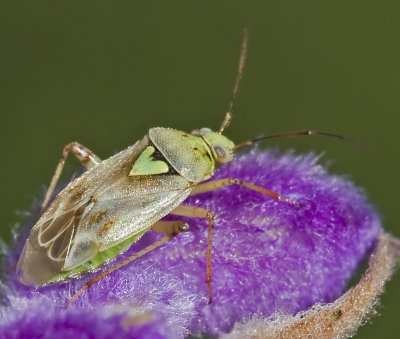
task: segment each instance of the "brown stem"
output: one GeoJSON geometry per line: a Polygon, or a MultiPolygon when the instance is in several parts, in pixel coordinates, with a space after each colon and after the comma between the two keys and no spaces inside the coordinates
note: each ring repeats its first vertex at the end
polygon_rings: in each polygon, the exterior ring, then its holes
{"type": "Polygon", "coordinates": [[[400,240],[384,233],[379,236],[374,250],[371,254],[369,260],[369,267],[357,285],[351,288],[335,301],[327,304],[318,304],[307,310],[300,312],[294,316],[288,315],[276,314],[266,319],[254,319],[242,324],[237,324],[231,333],[220,338],[341,338],[345,338],[354,334],[357,330],[369,317],[373,312],[375,307],[384,288],[384,284],[388,281],[400,259],[400,240]]]}

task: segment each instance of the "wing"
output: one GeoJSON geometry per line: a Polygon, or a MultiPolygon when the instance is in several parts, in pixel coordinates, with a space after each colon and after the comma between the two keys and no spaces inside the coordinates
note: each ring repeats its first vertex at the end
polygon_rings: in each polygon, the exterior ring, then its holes
{"type": "Polygon", "coordinates": [[[178,175],[161,175],[157,176],[127,177],[116,185],[110,187],[98,197],[81,221],[73,238],[70,250],[65,260],[63,270],[70,270],[82,264],[99,252],[106,250],[150,227],[184,201],[191,192],[192,187],[186,179],[178,175]]]}
{"type": "Polygon", "coordinates": [[[76,229],[83,217],[90,209],[92,205],[92,197],[102,188],[116,181],[126,172],[148,143],[147,136],[134,145],[124,150],[89,170],[73,181],[59,193],[32,229],[23,249],[17,265],[17,274],[20,281],[26,285],[43,285],[62,269],[66,258],[69,252],[76,229]]]}
{"type": "Polygon", "coordinates": [[[150,227],[154,222],[160,219],[181,203],[190,193],[192,187],[187,180],[178,175],[169,175],[132,177],[128,176],[132,164],[148,143],[148,138],[146,137],[137,144],[104,161],[97,166],[86,172],[60,192],[48,209],[33,228],[23,250],[17,266],[17,271],[20,281],[27,285],[43,285],[62,271],[68,271],[82,264],[95,255],[150,227]]]}

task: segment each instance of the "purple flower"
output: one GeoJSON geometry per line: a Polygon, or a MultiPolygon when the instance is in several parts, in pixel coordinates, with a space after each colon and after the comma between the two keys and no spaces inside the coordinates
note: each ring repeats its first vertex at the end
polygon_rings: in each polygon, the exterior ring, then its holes
{"type": "MultiPolygon", "coordinates": [[[[378,216],[365,197],[352,183],[338,176],[328,174],[326,169],[319,165],[316,155],[296,155],[291,152],[281,155],[276,151],[253,151],[248,154],[238,155],[235,160],[219,169],[213,179],[232,177],[264,187],[301,204],[299,206],[277,201],[265,195],[237,185],[190,197],[183,204],[204,207],[214,212],[215,218],[212,263],[212,279],[213,301],[209,306],[206,280],[206,257],[208,220],[185,218],[191,229],[174,237],[170,242],[111,274],[92,286],[76,299],[67,310],[61,309],[75,292],[98,273],[86,274],[80,278],[36,289],[23,286],[18,282],[12,269],[19,255],[18,250],[8,251],[5,272],[9,272],[2,286],[5,305],[1,307],[0,332],[9,337],[54,337],[112,337],[175,338],[195,334],[217,335],[231,331],[236,323],[257,318],[266,318],[275,314],[295,315],[317,303],[329,303],[340,296],[360,263],[371,249],[382,230],[378,216]]],[[[150,230],[124,254],[118,257],[118,261],[147,246],[162,236],[150,230]]],[[[17,250],[25,239],[20,239],[17,250]]],[[[105,265],[102,271],[114,264],[105,265]]]]}

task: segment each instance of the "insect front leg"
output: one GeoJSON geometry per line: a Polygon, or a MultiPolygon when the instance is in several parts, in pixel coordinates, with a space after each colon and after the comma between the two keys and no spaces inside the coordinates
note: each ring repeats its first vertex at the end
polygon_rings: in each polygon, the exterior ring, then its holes
{"type": "Polygon", "coordinates": [[[207,192],[235,184],[239,185],[258,192],[265,194],[278,201],[288,203],[292,205],[301,206],[301,204],[295,201],[285,198],[281,196],[277,193],[256,185],[236,179],[232,178],[225,178],[223,179],[219,179],[200,184],[199,184],[192,190],[191,195],[193,195],[207,192]]]}
{"type": "Polygon", "coordinates": [[[209,227],[207,245],[207,260],[206,279],[209,295],[209,305],[212,301],[212,297],[211,280],[212,282],[211,273],[212,246],[212,241],[214,229],[214,216],[212,211],[200,207],[181,205],[169,213],[172,214],[182,216],[198,218],[207,218],[209,221],[209,227]]]}
{"type": "Polygon", "coordinates": [[[97,165],[101,162],[101,159],[97,156],[91,151],[83,145],[77,142],[72,142],[64,146],[61,157],[54,173],[43,202],[41,206],[41,211],[43,212],[47,206],[55,188],[60,177],[69,152],[72,152],[87,170],[97,165]]]}
{"type": "Polygon", "coordinates": [[[133,261],[141,257],[164,244],[180,233],[188,231],[189,227],[187,223],[182,221],[159,221],[152,225],[152,229],[157,232],[166,234],[166,235],[143,249],[134,254],[111,267],[88,282],[72,296],[64,307],[66,308],[83,292],[91,286],[113,272],[119,269],[133,261]]]}

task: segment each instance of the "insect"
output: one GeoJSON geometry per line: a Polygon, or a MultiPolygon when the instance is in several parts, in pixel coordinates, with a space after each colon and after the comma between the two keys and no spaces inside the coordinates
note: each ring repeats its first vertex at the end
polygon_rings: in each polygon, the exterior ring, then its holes
{"type": "Polygon", "coordinates": [[[299,204],[264,188],[233,178],[205,181],[211,178],[218,167],[231,161],[236,150],[253,144],[261,140],[279,136],[314,135],[326,135],[340,138],[344,137],[325,132],[311,131],[289,133],[264,137],[247,141],[236,145],[222,133],[230,120],[246,57],[248,36],[245,32],[242,45],[238,72],[229,109],[218,132],[203,128],[189,133],[167,128],[151,128],[144,138],[117,154],[103,161],[87,148],[75,141],[65,146],[42,205],[42,215],[32,229],[20,256],[17,266],[17,277],[22,284],[32,286],[41,286],[79,276],[84,272],[93,271],[125,251],[146,232],[151,229],[166,234],[161,239],[100,275],[88,283],[77,292],[70,302],[85,289],[114,270],[160,246],[181,232],[188,231],[188,225],[181,221],[166,221],[160,220],[168,214],[208,219],[209,225],[207,248],[207,266],[206,279],[210,303],[212,299],[211,276],[212,243],[214,223],[213,212],[202,208],[182,204],[188,196],[210,191],[234,184],[240,185],[267,195],[282,202],[295,205],[299,204]],[[69,152],[73,153],[80,161],[87,171],[70,183],[49,203],[61,174],[69,152]]]}

